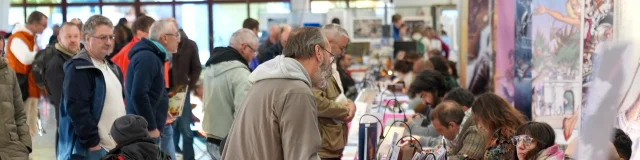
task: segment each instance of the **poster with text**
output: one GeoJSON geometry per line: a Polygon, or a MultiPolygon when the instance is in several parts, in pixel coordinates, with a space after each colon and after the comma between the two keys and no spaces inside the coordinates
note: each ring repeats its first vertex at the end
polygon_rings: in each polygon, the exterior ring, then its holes
{"type": "Polygon", "coordinates": [[[494,21],[496,25],[494,33],[496,34],[496,46],[495,44],[496,51],[495,62],[494,87],[494,92],[505,99],[511,104],[514,105],[514,69],[515,27],[515,15],[516,17],[515,8],[515,0],[500,0],[495,2],[496,4],[496,15],[494,21]]]}
{"type": "Polygon", "coordinates": [[[467,34],[468,42],[467,62],[466,71],[466,79],[467,77],[466,85],[471,92],[476,95],[492,91],[493,67],[494,62],[493,57],[494,52],[492,42],[492,13],[491,9],[492,4],[492,0],[474,0],[469,2],[468,35],[467,34]]]}
{"type": "Polygon", "coordinates": [[[513,55],[514,57],[514,66],[512,70],[514,77],[513,81],[514,91],[513,99],[515,107],[526,115],[531,119],[532,113],[531,114],[532,96],[532,77],[531,73],[532,67],[532,47],[531,43],[532,31],[532,0],[516,0],[515,6],[515,46],[513,55]]]}
{"type": "Polygon", "coordinates": [[[534,0],[532,4],[534,8],[532,18],[532,49],[533,53],[532,58],[533,67],[532,71],[533,87],[532,107],[534,120],[545,122],[557,129],[565,128],[570,132],[565,132],[563,136],[565,140],[571,137],[573,130],[577,128],[575,123],[578,119],[578,114],[573,113],[579,113],[582,100],[581,88],[582,86],[582,73],[580,67],[582,63],[580,50],[581,38],[580,30],[581,28],[582,0],[534,0]]]}

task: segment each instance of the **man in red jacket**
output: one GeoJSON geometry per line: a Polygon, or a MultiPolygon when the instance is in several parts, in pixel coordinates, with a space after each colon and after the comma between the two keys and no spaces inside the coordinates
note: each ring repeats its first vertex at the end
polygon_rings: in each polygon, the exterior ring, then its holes
{"type": "MultiPolygon", "coordinates": [[[[128,57],[130,49],[142,38],[149,38],[149,27],[156,21],[152,18],[147,16],[141,16],[136,19],[132,26],[132,30],[136,33],[133,39],[119,51],[117,55],[110,59],[121,68],[124,77],[126,77],[127,67],[130,61],[128,57]]],[[[166,87],[169,88],[169,64],[165,62],[164,66],[165,70],[165,76],[164,78],[166,83],[166,87]]]]}

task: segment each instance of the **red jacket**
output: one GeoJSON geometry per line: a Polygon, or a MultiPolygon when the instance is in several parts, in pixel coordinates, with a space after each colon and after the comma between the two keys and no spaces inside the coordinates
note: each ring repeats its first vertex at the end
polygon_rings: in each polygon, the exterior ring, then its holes
{"type": "MultiPolygon", "coordinates": [[[[117,55],[111,58],[111,59],[115,64],[119,66],[122,72],[124,78],[125,76],[126,78],[127,67],[130,62],[129,57],[128,59],[129,52],[134,45],[139,41],[140,41],[140,38],[136,36],[126,45],[119,51],[117,55]]],[[[168,62],[164,62],[164,71],[165,87],[169,89],[169,71],[170,67],[168,62]]]]}

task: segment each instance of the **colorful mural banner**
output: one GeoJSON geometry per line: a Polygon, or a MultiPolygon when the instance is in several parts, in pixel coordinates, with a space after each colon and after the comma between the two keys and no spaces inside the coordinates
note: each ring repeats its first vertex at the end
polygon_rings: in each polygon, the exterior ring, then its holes
{"type": "Polygon", "coordinates": [[[498,95],[504,98],[514,106],[514,72],[514,68],[515,28],[515,0],[500,0],[495,2],[496,4],[496,15],[493,23],[496,24],[494,32],[496,35],[496,46],[494,85],[494,92],[498,95]]]}
{"type": "Polygon", "coordinates": [[[533,98],[532,107],[534,120],[539,121],[546,122],[555,128],[567,128],[567,132],[563,135],[565,139],[570,138],[577,125],[574,124],[578,119],[578,114],[580,110],[582,96],[581,92],[582,86],[582,78],[580,52],[581,36],[580,32],[582,25],[581,26],[582,3],[578,0],[534,0],[532,4],[534,8],[532,19],[532,61],[533,67],[532,72],[533,98]]]}
{"type": "Polygon", "coordinates": [[[468,40],[468,44],[466,68],[466,85],[470,91],[476,95],[492,91],[493,89],[492,85],[493,73],[493,56],[494,52],[492,42],[493,44],[492,35],[492,13],[491,9],[492,4],[492,0],[475,0],[469,1],[468,28],[468,32],[467,36],[468,40]]]}
{"type": "Polygon", "coordinates": [[[514,89],[513,100],[514,106],[530,119],[532,118],[531,106],[532,104],[532,76],[531,72],[532,68],[532,50],[531,46],[532,30],[532,7],[532,0],[516,0],[515,7],[515,43],[513,55],[514,63],[512,70],[514,74],[513,85],[514,89]]]}

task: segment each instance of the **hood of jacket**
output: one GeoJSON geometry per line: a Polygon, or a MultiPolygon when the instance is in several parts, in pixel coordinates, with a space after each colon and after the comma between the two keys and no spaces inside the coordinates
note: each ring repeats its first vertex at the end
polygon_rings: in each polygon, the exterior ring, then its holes
{"type": "Polygon", "coordinates": [[[157,43],[155,43],[151,40],[146,38],[143,38],[135,44],[131,49],[128,55],[128,58],[131,59],[135,55],[143,51],[148,51],[153,53],[163,62],[167,60],[168,56],[164,48],[160,48],[163,47],[157,43]]]}
{"type": "Polygon", "coordinates": [[[247,69],[249,68],[248,63],[241,55],[237,50],[231,47],[215,47],[211,56],[208,60],[205,65],[206,66],[214,65],[222,62],[233,61],[239,61],[240,63],[245,65],[247,69]]]}
{"type": "Polygon", "coordinates": [[[18,32],[26,32],[32,35],[33,35],[33,32],[27,28],[26,29],[26,24],[23,24],[20,23],[16,24],[12,31],[12,34],[14,34],[18,32]]]}
{"type": "Polygon", "coordinates": [[[537,159],[538,160],[563,160],[564,158],[564,152],[559,148],[558,144],[555,144],[545,149],[541,152],[540,153],[537,159]]]}
{"type": "Polygon", "coordinates": [[[260,65],[249,75],[249,80],[252,84],[261,80],[272,79],[289,79],[300,80],[306,83],[310,88],[311,86],[310,76],[304,67],[296,59],[286,57],[281,54],[273,59],[266,62],[260,65]]]}

